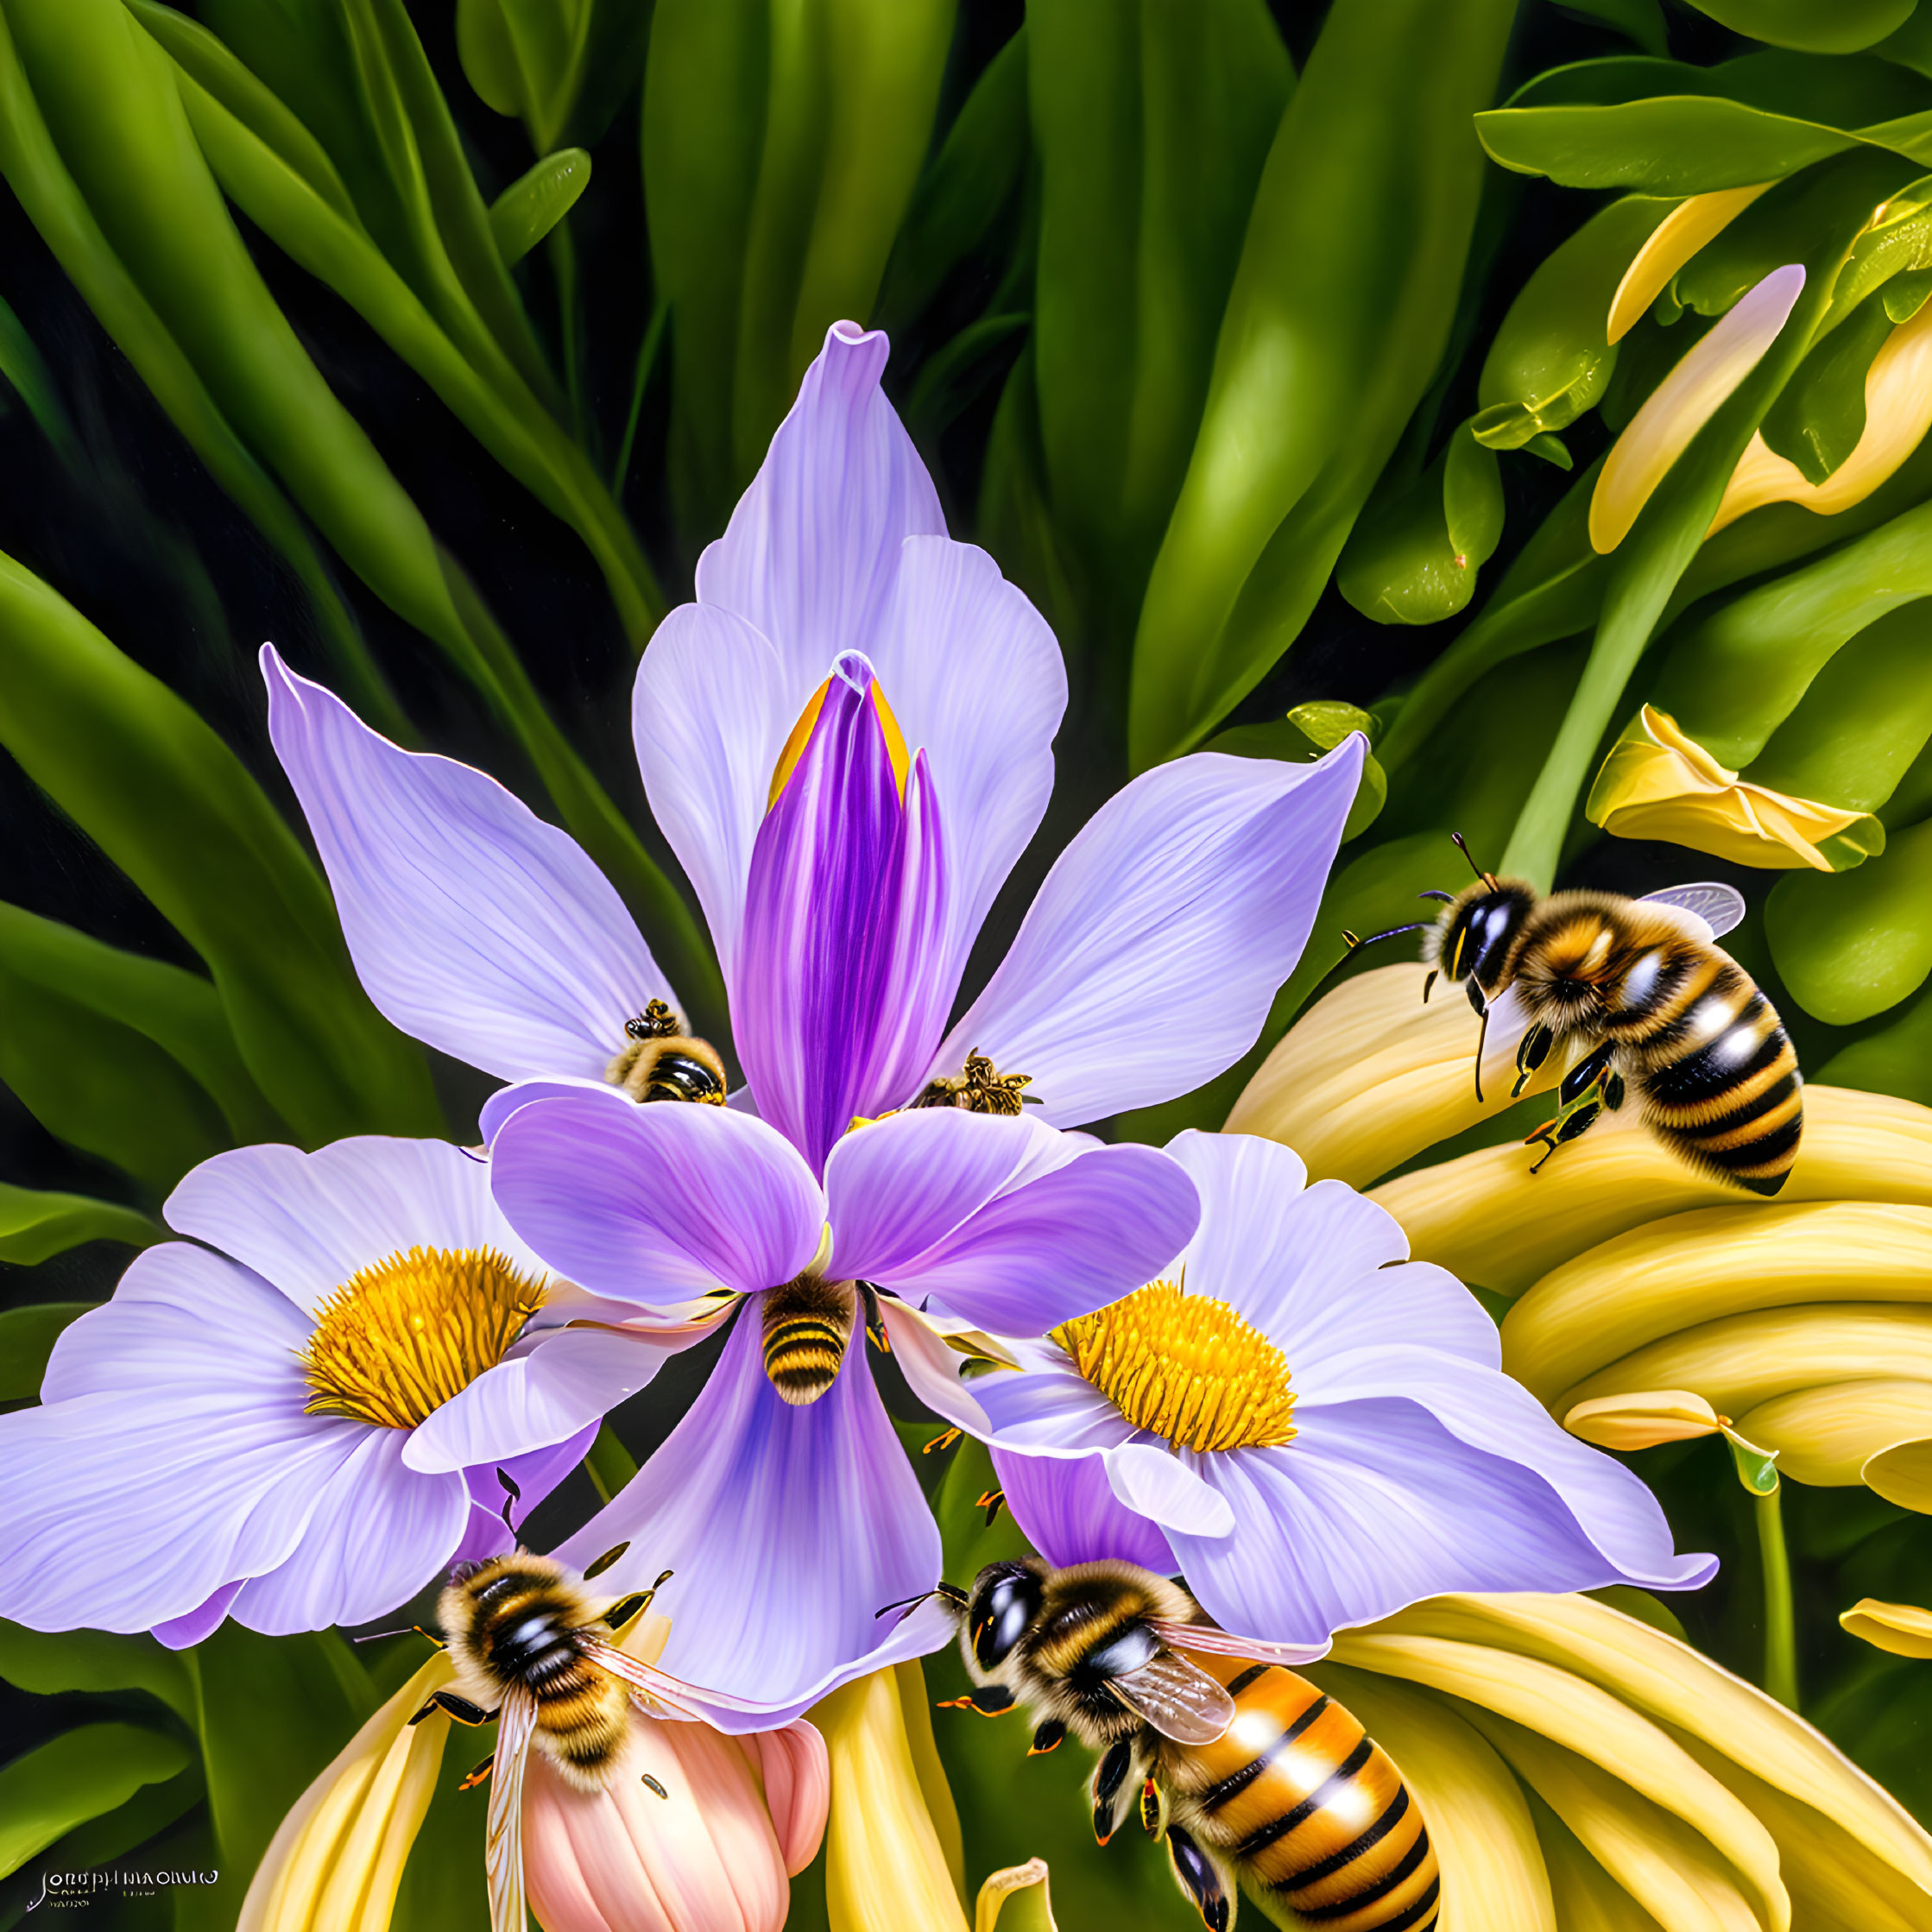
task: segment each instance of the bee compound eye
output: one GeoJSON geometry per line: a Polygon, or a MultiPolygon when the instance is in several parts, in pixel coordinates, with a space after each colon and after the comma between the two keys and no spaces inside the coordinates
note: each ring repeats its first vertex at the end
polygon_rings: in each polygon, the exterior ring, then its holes
{"type": "Polygon", "coordinates": [[[1015,1565],[984,1579],[967,1616],[975,1658],[982,1669],[992,1670],[1002,1664],[1020,1642],[1039,1611],[1042,1598],[1041,1579],[1031,1570],[1015,1565]]]}

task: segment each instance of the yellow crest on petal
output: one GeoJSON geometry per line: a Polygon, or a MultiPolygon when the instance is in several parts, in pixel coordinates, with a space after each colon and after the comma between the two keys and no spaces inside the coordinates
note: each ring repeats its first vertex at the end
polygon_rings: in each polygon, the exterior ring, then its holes
{"type": "Polygon", "coordinates": [[[1744,780],[1685,734],[1669,716],[1646,704],[1605,761],[1586,804],[1586,816],[1615,837],[1665,841],[1759,868],[1834,870],[1884,849],[1884,832],[1878,821],[1865,812],[1782,793],[1744,780]]]}
{"type": "MultiPolygon", "coordinates": [[[[776,761],[767,794],[767,811],[778,801],[808,745],[832,681],[829,678],[816,689],[803,709],[776,761]]],[[[911,762],[902,730],[876,679],[869,686],[869,695],[879,723],[900,798],[903,801],[911,762]]]]}

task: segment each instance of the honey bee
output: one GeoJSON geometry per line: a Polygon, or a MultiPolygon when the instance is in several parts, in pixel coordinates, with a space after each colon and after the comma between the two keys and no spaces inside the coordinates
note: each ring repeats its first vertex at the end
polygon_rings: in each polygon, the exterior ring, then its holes
{"type": "Polygon", "coordinates": [[[1000,1075],[991,1059],[975,1051],[967,1055],[961,1076],[936,1076],[908,1105],[908,1110],[951,1107],[976,1113],[1007,1116],[1020,1115],[1024,1104],[1037,1103],[1036,1097],[1022,1092],[1031,1081],[1030,1075],[1000,1075]]]}
{"type": "Polygon", "coordinates": [[[722,1058],[709,1043],[684,1034],[677,1016],[664,1001],[653,999],[642,1013],[625,1021],[625,1031],[630,1043],[609,1064],[604,1078],[639,1102],[670,1100],[721,1105],[726,1101],[727,1075],[722,1058]]]}
{"type": "MultiPolygon", "coordinates": [[[[455,1688],[435,1692],[409,1721],[418,1723],[439,1708],[463,1725],[499,1724],[495,1752],[466,1777],[464,1788],[490,1781],[485,1859],[493,1932],[522,1932],[526,1923],[521,1845],[522,1793],[529,1752],[540,1750],[571,1786],[590,1793],[606,1787],[622,1755],[633,1702],[647,1713],[699,1717],[679,1696],[685,1686],[617,1648],[617,1638],[646,1610],[671,1573],[662,1575],[651,1589],[602,1603],[584,1586],[625,1552],[621,1544],[578,1575],[553,1560],[521,1548],[487,1562],[458,1565],[438,1601],[440,1642],[456,1669],[455,1688]]],[[[715,1692],[704,1693],[711,1702],[751,1709],[715,1692]]]]}
{"type": "MultiPolygon", "coordinates": [[[[1743,968],[1712,942],[1743,916],[1742,899],[1723,885],[1689,885],[1636,900],[1602,891],[1563,891],[1544,897],[1524,882],[1478,871],[1478,882],[1447,901],[1423,943],[1430,973],[1424,997],[1437,975],[1467,984],[1468,999],[1485,1023],[1498,1001],[1512,991],[1529,1024],[1518,1046],[1516,1094],[1560,1046],[1587,1048],[1557,1087],[1558,1113],[1525,1141],[1547,1148],[1534,1172],[1561,1146],[1633,1096],[1644,1124],[1677,1155],[1713,1177],[1769,1197],[1781,1190],[1796,1158],[1803,1129],[1802,1073],[1777,1013],[1743,968]]],[[[1481,1098],[1481,1039],[1476,1086],[1481,1098]]]]}
{"type": "Polygon", "coordinates": [[[1237,1881],[1269,1903],[1340,1932],[1429,1932],[1439,1913],[1440,1875],[1423,1816],[1392,1763],[1344,1708],[1286,1667],[1312,1653],[1230,1634],[1211,1626],[1185,1588],[1131,1563],[1100,1561],[1056,1569],[1035,1557],[986,1567],[967,1593],[943,1584],[938,1592],[961,1616],[961,1650],[977,1689],[961,1702],[989,1715],[1022,1708],[1036,1722],[1030,1755],[1052,1751],[1069,1734],[1100,1755],[1089,1784],[1095,1839],[1105,1846],[1135,1799],[1143,1829],[1165,1838],[1175,1878],[1210,1932],[1227,1932],[1235,1919],[1237,1881]]]}

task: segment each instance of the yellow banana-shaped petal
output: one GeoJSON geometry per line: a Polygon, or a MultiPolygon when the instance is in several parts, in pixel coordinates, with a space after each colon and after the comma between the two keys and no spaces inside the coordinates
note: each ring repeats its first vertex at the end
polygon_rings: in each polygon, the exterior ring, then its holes
{"type": "Polygon", "coordinates": [[[1691,196],[1670,212],[1639,249],[1614,292],[1607,319],[1607,340],[1616,344],[1647,313],[1672,277],[1739,214],[1774,184],[1768,182],[1691,196]]]}
{"type": "Polygon", "coordinates": [[[1821,1384],[1772,1398],[1736,1419],[1737,1431],[1761,1448],[1777,1453],[1780,1472],[1797,1481],[1820,1486],[1850,1486],[1868,1480],[1864,1472],[1883,1452],[1932,1432],[1932,1380],[1876,1376],[1821,1384]]]}
{"type": "Polygon", "coordinates": [[[1575,1405],[1561,1419],[1568,1431],[1601,1448],[1626,1451],[1651,1447],[1667,1442],[1693,1439],[1721,1431],[1723,1422],[1703,1398],[1686,1390],[1639,1391],[1575,1405]]]}
{"type": "Polygon", "coordinates": [[[1839,1622],[1849,1633],[1891,1654],[1919,1659],[1932,1658],[1932,1612],[1915,1606],[1893,1604],[1866,1597],[1840,1614],[1839,1622]]]}
{"type": "Polygon", "coordinates": [[[1051,1909],[1048,1867],[1045,1860],[1034,1857],[1021,1866],[1006,1868],[990,1874],[982,1885],[977,1897],[974,1932],[994,1932],[1001,1925],[1006,1932],[1058,1932],[1051,1909]]]}

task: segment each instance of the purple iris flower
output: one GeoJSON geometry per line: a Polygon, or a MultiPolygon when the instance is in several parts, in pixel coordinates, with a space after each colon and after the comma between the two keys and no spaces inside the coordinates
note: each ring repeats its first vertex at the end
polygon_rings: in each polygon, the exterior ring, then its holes
{"type": "Polygon", "coordinates": [[[556,1284],[491,1202],[485,1165],[442,1143],[365,1137],[309,1152],[263,1145],[218,1155],[187,1175],[165,1204],[170,1226],[203,1243],[170,1241],[138,1255],[110,1301],[68,1327],[52,1352],[40,1405],[0,1417],[0,1483],[9,1500],[0,1543],[0,1615],[36,1629],[150,1630],[174,1647],[199,1642],[228,1616],[271,1635],[366,1620],[396,1607],[458,1560],[508,1548],[504,1473],[527,1510],[582,1459],[603,1412],[648,1381],[667,1353],[704,1331],[650,1335],[558,1325],[573,1313],[573,1291],[556,1284]]]}
{"type": "Polygon", "coordinates": [[[1440,1592],[1699,1588],[1715,1570],[1714,1557],[1676,1555],[1669,1525],[1647,1487],[1622,1465],[1566,1433],[1501,1367],[1494,1324],[1452,1275],[1411,1260],[1403,1231],[1386,1212],[1334,1179],[1307,1187],[1304,1166],[1287,1147],[1246,1135],[1189,1133],[1168,1147],[1200,1190],[1199,1231],[1164,1280],[1045,1338],[1009,1343],[1021,1372],[989,1368],[965,1383],[970,1408],[928,1392],[932,1405],[990,1443],[1007,1505],[1035,1547],[1054,1564],[1115,1557],[1184,1577],[1196,1596],[1225,1627],[1279,1642],[1311,1645],[1440,1592]]]}
{"type": "Polygon", "coordinates": [[[675,1311],[705,1296],[742,1305],[719,1367],[667,1441],[610,1506],[557,1553],[581,1565],[621,1539],[632,1547],[606,1574],[614,1592],[642,1586],[666,1567],[676,1573],[658,1600],[673,1624],[663,1664],[687,1682],[745,1695],[796,1715],[843,1678],[934,1648],[950,1635],[950,1620],[934,1608],[896,1627],[881,1607],[928,1591],[941,1569],[940,1537],[873,1381],[860,1328],[828,1392],[805,1406],[784,1401],[761,1365],[760,1313],[764,1293],[798,1281],[868,1285],[909,1383],[924,1395],[956,1388],[943,1329],[1034,1334],[1121,1296],[1176,1253],[1196,1225],[1196,1190],[1181,1168],[1154,1148],[1102,1145],[1035,1122],[949,1109],[913,1112],[842,1135],[819,1177],[794,1147],[767,1123],[721,1108],[635,1104],[606,1089],[542,1099],[517,1110],[497,1133],[490,1164],[498,1205],[529,1245],[608,1305],[627,1302],[647,1316],[675,1311]]]}
{"type": "MultiPolygon", "coordinates": [[[[994,898],[1041,819],[1066,689],[1059,649],[1044,621],[982,551],[949,540],[933,485],[880,387],[886,338],[836,325],[724,535],[699,560],[696,601],[671,612],[646,651],[635,685],[633,734],[653,813],[696,888],[727,979],[734,1043],[754,1107],[818,1168],[851,1121],[905,1105],[934,1074],[957,1076],[972,1051],[1020,1076],[1049,1124],[1070,1127],[1173,1097],[1219,1073],[1249,1047],[1304,944],[1361,768],[1359,737],[1310,766],[1199,754],[1147,773],[1111,799],[1060,856],[990,983],[948,1032],[967,956],[994,898]],[[1148,1051],[1150,1028],[1186,1012],[1187,1051],[1148,1051]]],[[[649,999],[678,1002],[615,892],[580,849],[488,777],[446,759],[402,752],[264,647],[272,737],[314,833],[359,974],[376,1004],[406,1032],[510,1082],[602,1081],[649,999]]],[[[485,1107],[485,1136],[531,1094],[510,1091],[485,1107]]]]}

